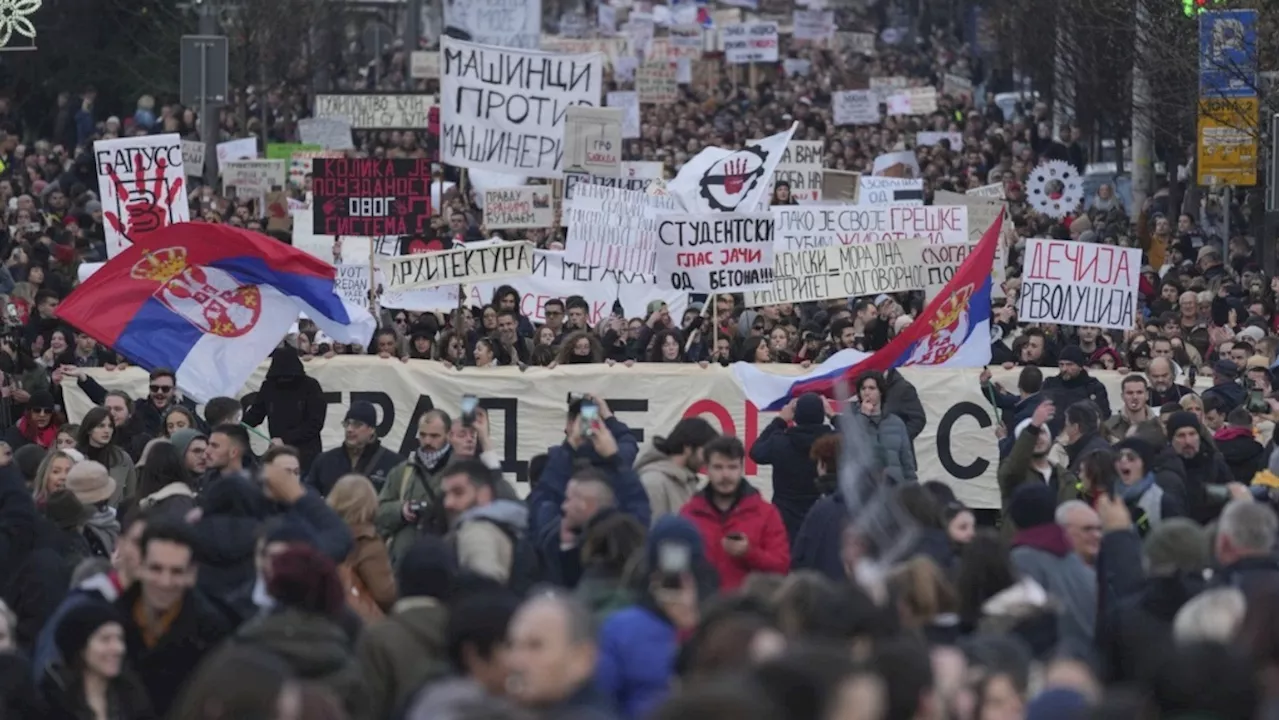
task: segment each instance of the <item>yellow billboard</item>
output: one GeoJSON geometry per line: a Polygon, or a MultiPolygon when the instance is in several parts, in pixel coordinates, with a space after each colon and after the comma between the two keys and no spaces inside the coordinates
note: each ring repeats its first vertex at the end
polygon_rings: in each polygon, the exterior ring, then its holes
{"type": "Polygon", "coordinates": [[[1197,183],[1203,185],[1252,186],[1257,183],[1259,101],[1255,98],[1229,98],[1201,99],[1199,106],[1197,141],[1197,183]]]}

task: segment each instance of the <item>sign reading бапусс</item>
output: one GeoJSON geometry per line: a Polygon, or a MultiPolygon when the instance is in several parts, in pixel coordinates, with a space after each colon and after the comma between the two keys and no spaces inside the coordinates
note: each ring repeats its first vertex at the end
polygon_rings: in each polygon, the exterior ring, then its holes
{"type": "Polygon", "coordinates": [[[428,232],[432,213],[430,189],[431,177],[431,161],[424,159],[368,159],[318,158],[313,161],[313,221],[316,234],[331,236],[370,236],[422,234],[428,232]]]}

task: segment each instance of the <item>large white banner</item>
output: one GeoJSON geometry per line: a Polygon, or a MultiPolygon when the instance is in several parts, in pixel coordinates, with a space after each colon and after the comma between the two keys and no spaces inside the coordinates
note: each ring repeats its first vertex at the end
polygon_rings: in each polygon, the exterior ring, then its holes
{"type": "Polygon", "coordinates": [[[878,207],[858,205],[823,205],[773,206],[775,247],[777,253],[833,245],[865,244],[917,238],[923,238],[927,244],[968,243],[968,208],[961,206],[917,206],[900,204],[878,207]]]}
{"type": "Polygon", "coordinates": [[[568,226],[566,241],[566,260],[590,267],[601,267],[650,274],[654,272],[658,219],[661,214],[678,212],[681,208],[677,200],[669,195],[651,195],[647,193],[588,184],[578,188],[573,198],[566,203],[563,215],[568,226]]]}
{"type": "Polygon", "coordinates": [[[588,318],[593,326],[609,315],[615,302],[621,303],[628,317],[647,317],[646,308],[651,301],[667,302],[672,318],[681,318],[687,305],[687,293],[658,286],[654,276],[603,268],[586,267],[567,261],[563,252],[536,250],[533,255],[533,271],[530,275],[489,283],[478,283],[466,287],[471,306],[481,307],[492,302],[494,290],[501,285],[509,285],[521,294],[521,312],[536,323],[545,322],[545,303],[552,299],[564,299],[575,295],[583,297],[589,306],[588,318]]]}
{"type": "Polygon", "coordinates": [[[542,19],[541,0],[443,0],[443,17],[445,26],[465,31],[477,43],[505,47],[535,49],[539,47],[542,19]]]}
{"type": "Polygon", "coordinates": [[[1138,301],[1141,249],[1050,239],[1031,238],[1027,242],[1023,263],[1021,292],[1019,298],[1019,320],[1023,322],[1042,322],[1126,330],[1133,327],[1138,301]]]}
{"type": "MultiPolygon", "coordinates": [[[[412,360],[406,363],[363,356],[314,359],[303,366],[331,397],[322,434],[324,448],[340,447],[343,438],[342,419],[353,398],[372,402],[378,408],[378,431],[386,448],[404,453],[416,447],[416,419],[431,407],[458,415],[463,394],[475,394],[489,414],[493,442],[509,477],[525,483],[528,459],[562,443],[566,393],[598,393],[644,443],[668,433],[683,416],[702,416],[725,433],[740,437],[749,449],[774,416],[749,404],[729,369],[712,366],[704,369],[690,364],[574,365],[548,370],[541,367],[451,370],[437,362],[412,360]]],[[[1000,421],[978,386],[977,370],[905,368],[900,372],[916,387],[928,421],[915,442],[919,479],[947,481],[962,502],[977,509],[1000,507],[996,473],[999,459],[994,428],[1000,421]]],[[[148,378],[145,370],[132,367],[123,371],[85,370],[107,388],[142,398],[147,392],[148,378]]],[[[65,380],[63,388],[69,419],[77,423],[92,405],[71,379],[65,380]]],[[[747,477],[766,494],[771,491],[771,468],[747,460],[747,477]]],[[[1091,373],[1105,384],[1111,397],[1119,397],[1121,374],[1100,371],[1091,373]]],[[[264,363],[247,383],[241,399],[247,403],[261,383],[268,365],[264,363]]],[[[1015,388],[1019,370],[993,369],[994,378],[1008,388],[1015,388]]],[[[769,366],[786,375],[804,372],[797,366],[769,366]]],[[[265,440],[253,439],[256,451],[265,451],[265,440]]],[[[1057,373],[1055,369],[1044,369],[1047,377],[1057,373]]]]}
{"type": "Polygon", "coordinates": [[[177,133],[160,135],[129,137],[95,142],[93,148],[98,185],[104,217],[104,231],[108,257],[114,257],[132,244],[130,237],[173,224],[190,220],[182,141],[177,133]]]}
{"type": "Polygon", "coordinates": [[[537,51],[515,50],[464,42],[445,37],[442,41],[440,160],[456,166],[554,179],[562,176],[566,109],[571,105],[601,106],[603,55],[596,53],[580,55],[556,55],[537,51]]]}

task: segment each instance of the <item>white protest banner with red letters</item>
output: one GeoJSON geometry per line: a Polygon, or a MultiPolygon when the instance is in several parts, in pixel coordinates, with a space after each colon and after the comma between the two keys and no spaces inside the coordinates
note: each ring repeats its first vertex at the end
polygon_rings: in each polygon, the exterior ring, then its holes
{"type": "Polygon", "coordinates": [[[1132,329],[1137,306],[1141,260],[1141,249],[1050,239],[1031,238],[1027,242],[1023,264],[1021,294],[1019,300],[1019,321],[1024,322],[1040,322],[1119,329],[1132,329]]]}

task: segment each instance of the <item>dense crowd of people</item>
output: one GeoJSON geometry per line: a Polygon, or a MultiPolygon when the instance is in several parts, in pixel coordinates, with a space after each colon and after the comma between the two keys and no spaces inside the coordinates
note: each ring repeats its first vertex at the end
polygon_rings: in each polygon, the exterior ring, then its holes
{"type": "MultiPolygon", "coordinates": [[[[482,409],[432,410],[415,419],[418,447],[404,455],[380,442],[376,407],[360,400],[345,407],[341,445],[324,446],[325,390],[306,370],[312,358],[354,353],[454,369],[594,363],[819,363],[841,349],[879,350],[918,317],[928,298],[919,293],[747,308],[736,294],[694,300],[679,318],[659,301],[631,319],[619,311],[595,322],[583,296],[547,299],[535,323],[512,285],[498,288],[485,306],[454,314],[385,307],[369,347],[339,346],[304,321],[272,354],[265,381],[251,402],[218,397],[200,407],[182,396],[172,369],[152,368],[144,398],[104,388],[97,380],[130,362],[55,316],[83,264],[107,259],[91,141],[133,133],[197,133],[193,110],[143,97],[130,118],[99,117],[92,89],[60,99],[51,138],[24,136],[6,102],[0,104],[0,204],[6,217],[0,276],[5,328],[0,349],[0,717],[99,720],[258,718],[414,718],[949,720],[1110,717],[1274,717],[1278,701],[1276,274],[1251,236],[1216,237],[1164,187],[1138,209],[1104,182],[1076,213],[1055,221],[1026,204],[1026,175],[1045,158],[1085,162],[1078,128],[1052,139],[1048,106],[1031,99],[1003,109],[990,93],[941,94],[937,114],[837,128],[830,94],[885,75],[938,86],[945,75],[992,78],[947,29],[867,55],[787,44],[784,53],[812,61],[807,76],[765,75],[750,88],[715,61],[710,81],[683,88],[677,103],[644,107],[641,139],[628,142],[627,160],[663,161],[669,176],[705,145],[736,146],[800,122],[797,139],[823,140],[827,168],[866,171],[881,153],[914,148],[927,193],[1001,183],[1018,240],[1007,243],[1004,297],[993,306],[992,363],[1020,369],[1011,388],[974,368],[974,378],[999,414],[999,517],[962,505],[945,480],[919,473],[916,440],[929,421],[915,389],[899,371],[861,373],[846,407],[812,393],[793,398],[748,447],[701,418],[687,418],[642,443],[601,397],[585,395],[568,404],[562,443],[531,459],[527,489],[502,477],[501,448],[482,409]],[[1020,323],[1016,309],[1023,242],[1032,236],[1141,247],[1146,258],[1139,320],[1127,331],[1020,323]],[[72,423],[63,386],[74,381],[95,406],[72,423]],[[914,145],[920,130],[961,132],[964,147],[914,145]],[[744,479],[747,460],[774,470],[764,493],[744,479]],[[1120,397],[1110,396],[1096,372],[1120,371],[1120,397]],[[271,447],[255,456],[249,432],[263,426],[271,447]]],[[[296,88],[238,92],[220,118],[220,140],[257,132],[271,142],[294,141],[306,94],[296,88]]],[[[462,243],[496,235],[563,250],[559,229],[490,233],[470,185],[448,168],[438,177],[436,239],[462,243]]],[[[200,186],[191,188],[192,218],[267,231],[263,208],[200,186]]],[[[436,144],[427,132],[356,132],[358,153],[387,157],[429,157],[436,144]]],[[[406,53],[392,49],[359,76],[338,76],[340,89],[401,89],[406,53]]],[[[841,29],[874,29],[886,19],[839,9],[841,29]]],[[[305,204],[307,182],[288,190],[305,204]]],[[[773,202],[794,202],[780,183],[773,202]]]]}

